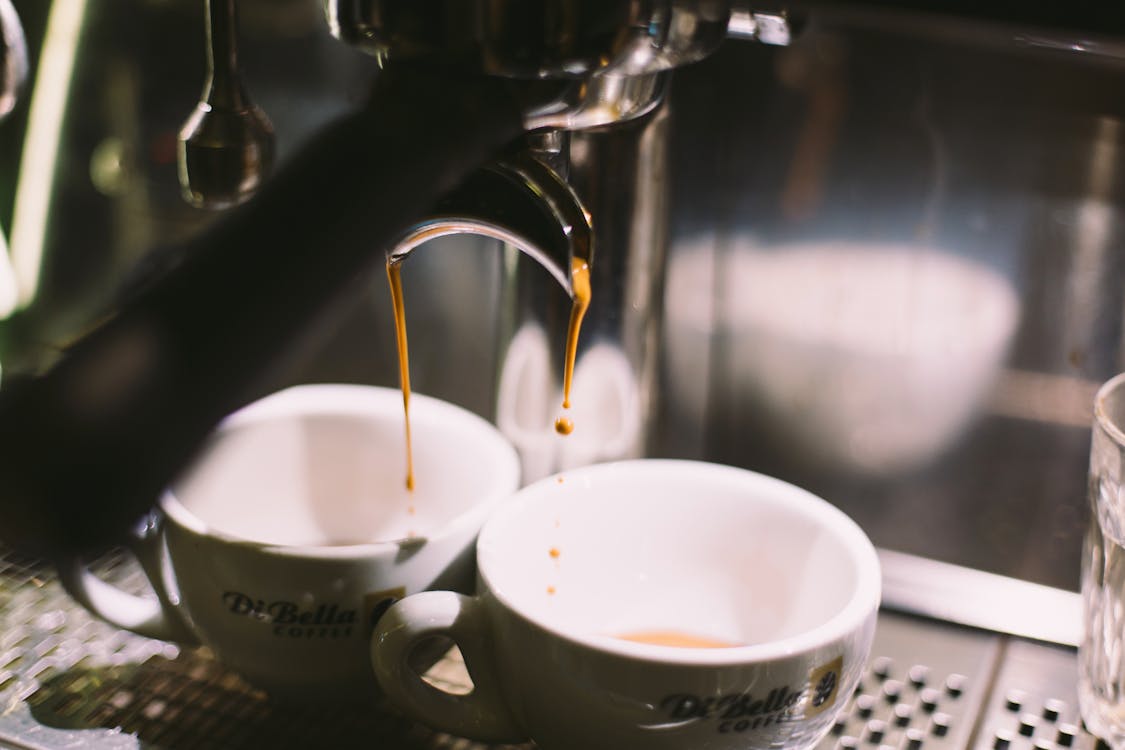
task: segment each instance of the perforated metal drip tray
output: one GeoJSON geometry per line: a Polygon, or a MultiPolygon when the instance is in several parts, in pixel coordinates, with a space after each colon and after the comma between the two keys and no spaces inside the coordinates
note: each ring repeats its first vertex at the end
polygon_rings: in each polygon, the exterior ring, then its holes
{"type": "MultiPolygon", "coordinates": [[[[186,649],[124,633],[93,619],[67,597],[47,567],[0,554],[0,748],[258,748],[359,747],[485,750],[485,745],[431,732],[400,717],[386,707],[342,708],[278,706],[216,663],[204,649],[186,649]]],[[[883,610],[872,657],[859,688],[817,750],[941,750],[948,748],[983,750],[1092,750],[1097,741],[1083,730],[1077,713],[1074,648],[921,616],[883,610]]],[[[137,592],[144,589],[141,577],[131,566],[112,556],[99,564],[99,575],[137,592]]],[[[462,667],[452,655],[434,668],[431,678],[464,687],[462,667]]],[[[889,579],[884,588],[893,595],[896,583],[889,579]]],[[[902,561],[884,559],[884,569],[902,561]]]]}

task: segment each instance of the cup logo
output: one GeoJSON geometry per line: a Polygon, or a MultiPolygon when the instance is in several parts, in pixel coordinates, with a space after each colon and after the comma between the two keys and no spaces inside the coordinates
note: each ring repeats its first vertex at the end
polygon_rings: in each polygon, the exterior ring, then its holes
{"type": "Polygon", "coordinates": [[[774,686],[761,695],[750,692],[705,696],[683,693],[669,694],[661,700],[659,706],[670,721],[715,720],[717,733],[740,733],[765,728],[785,722],[813,717],[831,708],[838,699],[844,658],[840,656],[811,670],[805,683],[797,686],[774,686]]]}
{"type": "Polygon", "coordinates": [[[222,603],[229,613],[235,616],[250,618],[271,626],[272,635],[276,637],[310,639],[334,639],[350,637],[358,620],[356,610],[343,608],[336,604],[322,603],[311,609],[301,609],[298,604],[284,600],[268,601],[235,591],[227,591],[222,596],[222,603]]]}
{"type": "MultiPolygon", "coordinates": [[[[313,608],[303,609],[296,603],[285,600],[269,601],[236,591],[226,591],[221,598],[224,607],[231,615],[253,619],[272,627],[271,634],[276,637],[311,639],[334,639],[351,637],[356,626],[360,626],[360,620],[356,609],[346,608],[334,603],[322,603],[313,608]]],[[[367,593],[364,598],[363,611],[369,615],[360,628],[368,638],[380,616],[396,601],[405,597],[405,587],[399,587],[367,593]]]]}
{"type": "Polygon", "coordinates": [[[685,693],[668,695],[659,704],[671,721],[714,719],[718,721],[718,732],[725,733],[735,731],[740,732],[769,726],[791,718],[796,714],[803,694],[788,687],[778,687],[770,690],[762,697],[752,693],[730,694],[704,697],[685,693]]]}
{"type": "Polygon", "coordinates": [[[809,678],[810,695],[809,702],[804,715],[810,717],[821,713],[836,703],[843,664],[843,658],[841,656],[828,663],[812,671],[809,678]]]}

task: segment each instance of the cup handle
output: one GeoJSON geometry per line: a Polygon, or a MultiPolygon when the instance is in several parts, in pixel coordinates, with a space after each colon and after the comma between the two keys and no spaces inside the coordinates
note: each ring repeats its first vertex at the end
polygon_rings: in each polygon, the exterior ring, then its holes
{"type": "Polygon", "coordinates": [[[526,740],[527,735],[511,716],[497,680],[486,615],[479,599],[447,591],[431,591],[415,594],[395,603],[379,619],[371,641],[371,659],[378,684],[392,702],[415,719],[435,728],[455,735],[488,742],[518,742],[526,740]],[[460,649],[474,686],[468,695],[457,695],[443,691],[424,681],[409,661],[413,650],[434,637],[449,637],[460,649]]]}
{"type": "Polygon", "coordinates": [[[157,598],[153,599],[130,594],[96,577],[81,559],[70,557],[55,562],[61,584],[72,598],[96,616],[112,625],[147,637],[195,646],[199,642],[179,604],[178,589],[172,579],[162,532],[164,518],[158,514],[151,514],[143,519],[133,531],[127,545],[140,564],[143,572],[157,598]]]}

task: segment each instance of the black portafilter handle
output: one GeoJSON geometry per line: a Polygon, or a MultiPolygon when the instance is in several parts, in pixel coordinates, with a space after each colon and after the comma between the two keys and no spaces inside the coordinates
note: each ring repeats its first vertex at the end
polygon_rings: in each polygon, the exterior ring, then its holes
{"type": "Polygon", "coordinates": [[[523,133],[521,109],[507,82],[479,77],[466,78],[390,67],[378,76],[369,104],[323,129],[247,202],[228,212],[173,254],[183,260],[129,297],[104,324],[76,343],[47,373],[0,388],[0,542],[25,555],[50,557],[100,551],[124,539],[223,418],[240,406],[293,346],[311,335],[348,287],[368,282],[396,236],[425,214],[435,200],[523,133]]]}

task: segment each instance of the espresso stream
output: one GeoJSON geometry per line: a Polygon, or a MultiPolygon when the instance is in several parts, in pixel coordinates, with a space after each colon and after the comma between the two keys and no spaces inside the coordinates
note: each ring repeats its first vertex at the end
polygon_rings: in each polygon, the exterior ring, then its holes
{"type": "Polygon", "coordinates": [[[399,365],[400,384],[403,398],[407,466],[405,483],[407,490],[412,492],[414,488],[414,477],[411,432],[409,414],[410,383],[409,364],[405,312],[401,276],[401,263],[388,261],[386,268],[390,288],[394,317],[396,341],[399,365]]]}
{"type": "MultiPolygon", "coordinates": [[[[403,397],[406,449],[406,488],[412,492],[415,484],[409,411],[410,389],[409,361],[404,300],[401,277],[401,261],[388,260],[386,266],[392,301],[399,366],[400,383],[403,397]]],[[[568,326],[564,364],[563,397],[562,409],[570,409],[570,394],[580,329],[591,298],[590,268],[584,260],[574,258],[571,269],[573,300],[568,326]]],[[[555,422],[555,430],[562,435],[569,435],[574,427],[572,420],[562,414],[555,422]]]]}
{"type": "MultiPolygon", "coordinates": [[[[409,407],[411,389],[404,299],[401,277],[401,262],[387,261],[386,269],[392,300],[400,379],[403,401],[406,448],[406,488],[413,493],[415,485],[409,407]]],[[[573,300],[568,326],[564,363],[562,410],[570,410],[570,395],[580,329],[591,299],[590,269],[587,262],[574,258],[571,269],[573,300]]],[[[731,648],[740,644],[673,630],[651,630],[619,634],[614,637],[624,640],[667,647],[688,648],[731,648]]],[[[573,421],[563,413],[555,421],[555,431],[561,435],[570,435],[574,428],[573,421]]],[[[558,548],[552,547],[548,552],[557,562],[561,554],[558,548]]],[[[548,586],[548,594],[555,594],[555,586],[548,586]]]]}

